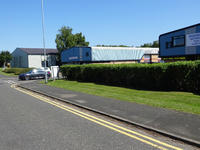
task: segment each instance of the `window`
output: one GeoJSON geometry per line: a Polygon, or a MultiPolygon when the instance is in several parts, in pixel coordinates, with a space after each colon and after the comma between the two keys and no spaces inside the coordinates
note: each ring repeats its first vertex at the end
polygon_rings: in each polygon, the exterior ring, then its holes
{"type": "Polygon", "coordinates": [[[86,57],[88,57],[89,56],[89,52],[86,52],[86,57]]]}
{"type": "Polygon", "coordinates": [[[144,59],[150,59],[150,55],[149,54],[145,54],[144,57],[144,59]]]}
{"type": "Polygon", "coordinates": [[[144,61],[145,63],[149,63],[151,59],[151,55],[149,54],[145,54],[144,57],[144,61]]]}
{"type": "MultiPolygon", "coordinates": [[[[43,68],[44,66],[45,68],[45,62],[43,61],[41,63],[43,68]]],[[[46,61],[46,67],[48,67],[48,61],[46,61]]]]}
{"type": "Polygon", "coordinates": [[[173,45],[174,47],[183,46],[185,45],[185,36],[183,35],[181,36],[173,37],[173,45]]]}
{"type": "Polygon", "coordinates": [[[172,42],[166,42],[166,48],[172,48],[173,47],[172,42]]]}

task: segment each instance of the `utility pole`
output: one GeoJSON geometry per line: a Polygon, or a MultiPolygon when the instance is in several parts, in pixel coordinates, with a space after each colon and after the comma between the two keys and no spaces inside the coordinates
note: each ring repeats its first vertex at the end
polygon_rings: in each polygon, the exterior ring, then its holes
{"type": "MultiPolygon", "coordinates": [[[[45,34],[44,30],[45,32],[44,25],[44,11],[43,4],[43,0],[41,0],[41,5],[42,9],[41,7],[42,11],[42,27],[43,37],[43,41],[44,55],[44,70],[45,70],[47,66],[46,65],[46,54],[45,41],[45,34]]],[[[47,83],[48,82],[47,77],[47,71],[45,71],[45,83],[47,83]]]]}

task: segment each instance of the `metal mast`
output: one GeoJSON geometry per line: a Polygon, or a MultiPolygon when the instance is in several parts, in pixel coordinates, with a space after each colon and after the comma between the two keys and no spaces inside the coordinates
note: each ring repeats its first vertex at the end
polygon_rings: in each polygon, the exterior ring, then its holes
{"type": "MultiPolygon", "coordinates": [[[[42,14],[42,27],[43,37],[43,41],[44,55],[44,68],[45,70],[47,66],[46,65],[46,54],[45,41],[45,35],[44,22],[44,11],[43,4],[43,0],[41,0],[42,14]]],[[[45,83],[47,83],[48,82],[47,77],[47,71],[45,71],[45,83]]]]}

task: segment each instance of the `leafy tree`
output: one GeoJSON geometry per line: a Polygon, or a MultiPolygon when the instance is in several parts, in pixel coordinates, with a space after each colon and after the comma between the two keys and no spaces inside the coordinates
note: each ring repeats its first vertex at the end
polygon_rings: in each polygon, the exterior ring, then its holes
{"type": "Polygon", "coordinates": [[[155,48],[159,47],[159,42],[157,41],[153,41],[153,43],[146,43],[140,46],[141,47],[150,47],[155,48]]]}
{"type": "Polygon", "coordinates": [[[90,43],[85,41],[85,36],[82,35],[82,33],[78,33],[74,35],[75,37],[76,45],[74,46],[88,46],[89,44],[90,43]]]}
{"type": "Polygon", "coordinates": [[[152,47],[156,47],[154,48],[159,47],[159,42],[158,41],[154,41],[152,45],[152,47]]]}
{"type": "Polygon", "coordinates": [[[67,49],[71,47],[78,46],[88,46],[89,44],[90,43],[85,41],[85,36],[82,35],[82,33],[78,33],[74,34],[72,32],[72,28],[64,26],[60,29],[59,28],[59,32],[56,36],[55,43],[56,41],[56,46],[58,50],[59,54],[58,58],[60,62],[60,56],[62,51],[67,49]]]}
{"type": "Polygon", "coordinates": [[[152,44],[150,43],[146,43],[140,46],[141,47],[152,47],[152,44]]]}
{"type": "Polygon", "coordinates": [[[11,61],[12,60],[12,56],[9,51],[2,51],[0,54],[0,65],[2,66],[3,65],[5,67],[7,63],[11,61]]]}

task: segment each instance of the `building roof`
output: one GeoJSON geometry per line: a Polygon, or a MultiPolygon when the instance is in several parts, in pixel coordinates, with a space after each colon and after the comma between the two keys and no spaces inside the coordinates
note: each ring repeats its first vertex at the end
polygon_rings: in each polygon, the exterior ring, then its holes
{"type": "MultiPolygon", "coordinates": [[[[19,49],[30,55],[43,55],[44,53],[44,49],[42,48],[17,48],[19,49]]],[[[46,50],[46,54],[57,54],[58,52],[58,50],[57,49],[53,49],[47,48],[46,50]]]]}
{"type": "Polygon", "coordinates": [[[200,26],[200,23],[193,25],[182,28],[168,32],[160,35],[159,37],[165,35],[176,32],[183,30],[185,30],[189,28],[195,27],[196,26],[200,26]]]}
{"type": "Polygon", "coordinates": [[[130,50],[139,50],[144,51],[144,54],[158,54],[159,52],[159,48],[155,48],[143,47],[145,48],[141,47],[91,47],[92,49],[99,50],[123,50],[121,51],[125,50],[123,51],[130,50]]]}
{"type": "Polygon", "coordinates": [[[140,50],[144,52],[144,54],[153,54],[158,55],[159,53],[159,48],[143,47],[97,47],[93,46],[91,47],[81,46],[75,47],[77,46],[73,47],[72,47],[68,49],[66,49],[63,51],[68,51],[69,49],[76,48],[91,48],[93,50],[109,50],[107,51],[112,50],[123,50],[121,51],[126,50],[124,51],[129,50],[133,50],[131,51],[136,50],[140,50]]]}

